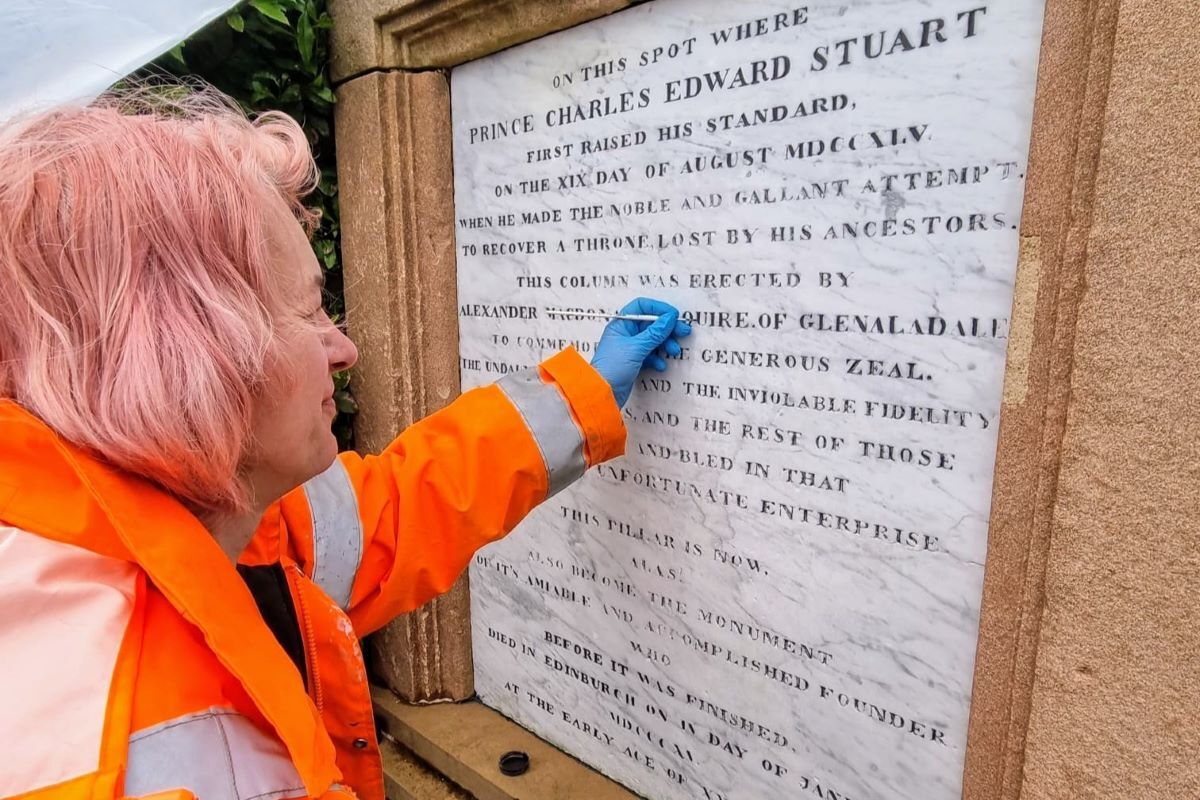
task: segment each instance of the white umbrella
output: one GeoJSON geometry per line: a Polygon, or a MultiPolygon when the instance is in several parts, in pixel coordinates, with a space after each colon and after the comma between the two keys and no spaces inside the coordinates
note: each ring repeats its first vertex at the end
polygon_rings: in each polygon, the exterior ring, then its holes
{"type": "Polygon", "coordinates": [[[70,102],[89,101],[114,83],[163,54],[236,4],[238,0],[0,0],[0,75],[0,121],[22,112],[70,102]]]}

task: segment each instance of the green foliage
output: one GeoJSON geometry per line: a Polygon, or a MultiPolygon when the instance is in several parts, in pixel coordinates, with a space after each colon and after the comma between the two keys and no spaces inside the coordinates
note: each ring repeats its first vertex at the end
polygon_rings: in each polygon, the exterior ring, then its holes
{"type": "MultiPolygon", "coordinates": [[[[321,223],[311,239],[316,256],[326,271],[326,307],[335,322],[345,316],[340,253],[340,232],[333,124],[335,97],[328,79],[330,17],[325,0],[247,0],[169,52],[147,70],[152,74],[197,75],[236,99],[249,113],[278,109],[296,118],[307,133],[321,174],[318,190],[307,201],[321,212],[321,223]]],[[[335,399],[339,413],[333,427],[343,449],[353,446],[352,421],[357,409],[348,387],[349,375],[335,375],[335,399]]]]}

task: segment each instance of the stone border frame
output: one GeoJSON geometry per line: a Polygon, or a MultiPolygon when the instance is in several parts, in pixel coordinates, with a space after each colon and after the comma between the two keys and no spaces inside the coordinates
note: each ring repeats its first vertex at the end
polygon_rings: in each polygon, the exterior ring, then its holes
{"type": "MultiPolygon", "coordinates": [[[[358,442],[368,452],[382,448],[403,427],[448,403],[459,391],[449,84],[446,69],[506,48],[637,4],[625,0],[334,0],[333,72],[338,98],[336,125],[341,192],[344,267],[349,323],[362,355],[353,386],[360,406],[358,442]]],[[[1050,535],[1068,406],[1076,319],[1081,298],[1120,0],[1047,0],[1005,378],[963,792],[971,800],[1012,800],[1019,797],[1050,549],[1050,535]]],[[[468,588],[465,575],[450,593],[389,626],[375,641],[374,666],[391,689],[410,703],[466,699],[473,694],[468,588]]]]}

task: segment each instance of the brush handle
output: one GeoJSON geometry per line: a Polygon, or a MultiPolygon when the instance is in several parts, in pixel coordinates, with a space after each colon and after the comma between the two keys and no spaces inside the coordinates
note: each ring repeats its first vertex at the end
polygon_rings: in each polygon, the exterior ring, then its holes
{"type": "Polygon", "coordinates": [[[555,317],[569,317],[589,319],[618,320],[624,320],[644,322],[655,322],[660,318],[656,315],[634,314],[608,314],[600,312],[594,312],[574,311],[549,308],[545,310],[548,316],[555,317]]]}

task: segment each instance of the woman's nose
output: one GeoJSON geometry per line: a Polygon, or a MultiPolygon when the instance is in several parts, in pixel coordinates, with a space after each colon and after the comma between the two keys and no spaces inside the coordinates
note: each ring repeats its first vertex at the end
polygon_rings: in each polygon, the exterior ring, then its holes
{"type": "Polygon", "coordinates": [[[358,361],[358,352],[355,345],[340,328],[335,327],[329,347],[330,373],[338,372],[350,369],[358,361]]]}

